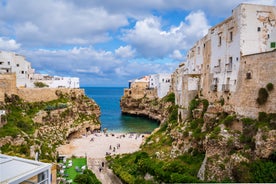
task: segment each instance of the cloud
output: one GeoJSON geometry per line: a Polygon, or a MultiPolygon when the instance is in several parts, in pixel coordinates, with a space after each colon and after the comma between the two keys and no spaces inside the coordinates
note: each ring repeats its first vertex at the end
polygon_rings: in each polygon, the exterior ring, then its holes
{"type": "Polygon", "coordinates": [[[4,6],[0,5],[1,19],[6,20],[7,24],[2,24],[13,28],[10,32],[10,34],[15,34],[18,41],[29,47],[38,46],[55,46],[63,44],[75,44],[79,45],[84,44],[91,44],[103,42],[111,39],[108,32],[110,31],[114,31],[120,27],[128,25],[128,19],[122,14],[113,14],[108,12],[102,7],[89,7],[81,8],[73,4],[66,1],[60,1],[49,0],[41,2],[34,0],[23,0],[19,1],[11,0],[4,6]]]}
{"type": "Polygon", "coordinates": [[[9,39],[1,37],[0,38],[0,50],[8,50],[6,51],[13,50],[11,51],[18,50],[20,48],[20,44],[19,43],[15,43],[17,42],[13,39],[9,39]]]}
{"type": "Polygon", "coordinates": [[[170,60],[162,63],[158,62],[149,62],[146,60],[142,62],[139,59],[130,61],[121,60],[116,54],[108,51],[98,50],[91,47],[78,47],[68,50],[48,50],[42,49],[33,51],[29,50],[23,52],[29,62],[31,62],[33,67],[37,73],[47,73],[51,75],[78,77],[80,78],[81,86],[105,86],[109,85],[120,86],[127,86],[127,82],[128,80],[153,73],[165,73],[174,71],[178,64],[177,62],[173,63],[170,60]]]}
{"type": "Polygon", "coordinates": [[[156,17],[152,17],[137,21],[133,29],[125,30],[122,39],[129,44],[134,46],[139,54],[143,57],[155,58],[160,57],[165,57],[171,54],[176,50],[183,49],[187,49],[193,45],[195,41],[205,35],[208,31],[209,26],[205,14],[201,11],[196,11],[198,12],[193,12],[188,15],[185,20],[181,22],[179,26],[175,27],[171,27],[168,31],[162,29],[162,25],[161,20],[156,17]]]}
{"type": "Polygon", "coordinates": [[[184,59],[184,57],[180,51],[178,50],[174,50],[172,54],[171,53],[170,57],[176,60],[179,60],[180,61],[184,59]]]}
{"type": "Polygon", "coordinates": [[[117,49],[115,51],[116,56],[123,58],[130,58],[134,57],[135,53],[135,49],[134,51],[130,45],[128,45],[124,47],[122,46],[121,46],[117,49]]]}
{"type": "MultiPolygon", "coordinates": [[[[224,0],[222,4],[215,0],[195,0],[191,1],[171,0],[168,4],[167,0],[140,0],[138,4],[128,0],[53,0],[40,1],[34,0],[10,0],[0,4],[0,50],[15,50],[26,57],[37,71],[52,75],[73,76],[80,77],[82,86],[87,85],[97,86],[115,85],[119,86],[126,85],[128,80],[152,73],[162,73],[173,72],[180,61],[184,60],[186,51],[192,47],[194,43],[205,35],[210,25],[215,25],[231,15],[231,10],[244,1],[240,0],[224,0]],[[171,16],[172,12],[177,13],[171,16]]],[[[246,0],[250,3],[262,3],[276,6],[275,0],[246,0]]]]}

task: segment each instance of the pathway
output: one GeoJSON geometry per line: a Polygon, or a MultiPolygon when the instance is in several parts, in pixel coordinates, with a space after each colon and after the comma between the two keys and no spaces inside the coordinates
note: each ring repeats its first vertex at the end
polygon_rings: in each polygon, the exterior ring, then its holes
{"type": "Polygon", "coordinates": [[[105,158],[98,158],[94,159],[92,158],[88,158],[88,168],[91,169],[98,179],[104,184],[122,184],[121,180],[114,174],[112,170],[108,168],[105,164],[106,164],[106,162],[105,158]],[[104,165],[102,168],[102,163],[104,163],[104,165]],[[99,168],[101,168],[101,172],[100,170],[99,168]]]}

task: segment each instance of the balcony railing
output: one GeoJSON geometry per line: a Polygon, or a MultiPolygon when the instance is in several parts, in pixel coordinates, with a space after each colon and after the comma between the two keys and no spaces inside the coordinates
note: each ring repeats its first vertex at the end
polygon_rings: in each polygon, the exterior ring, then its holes
{"type": "Polygon", "coordinates": [[[228,72],[232,72],[232,64],[228,64],[230,63],[226,64],[226,71],[228,72]]]}
{"type": "Polygon", "coordinates": [[[221,71],[221,67],[219,66],[214,66],[214,70],[213,68],[214,73],[220,73],[221,71]]]}

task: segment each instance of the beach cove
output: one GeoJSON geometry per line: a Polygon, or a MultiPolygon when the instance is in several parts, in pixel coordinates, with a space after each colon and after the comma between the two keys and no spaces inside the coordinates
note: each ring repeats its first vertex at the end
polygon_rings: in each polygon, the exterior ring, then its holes
{"type": "Polygon", "coordinates": [[[132,153],[139,150],[141,145],[145,139],[150,134],[128,133],[105,133],[95,133],[76,139],[72,139],[68,144],[60,146],[57,150],[59,154],[64,156],[68,158],[75,157],[86,157],[87,159],[88,168],[91,169],[98,179],[103,183],[107,184],[111,184],[122,183],[120,179],[115,175],[113,173],[111,169],[106,166],[106,161],[105,157],[108,155],[116,155],[128,153],[132,153]]]}

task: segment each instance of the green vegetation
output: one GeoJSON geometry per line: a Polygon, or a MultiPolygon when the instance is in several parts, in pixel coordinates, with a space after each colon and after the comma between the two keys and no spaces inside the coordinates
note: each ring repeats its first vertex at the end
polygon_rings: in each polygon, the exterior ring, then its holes
{"type": "Polygon", "coordinates": [[[73,181],[78,184],[101,184],[101,182],[97,179],[95,175],[91,170],[87,169],[85,170],[84,170],[82,174],[78,174],[73,181]]]}
{"type": "MultiPolygon", "coordinates": [[[[72,105],[73,103],[75,108],[78,103],[82,104],[86,102],[86,98],[77,98],[73,102],[71,94],[56,93],[59,97],[58,99],[47,102],[25,102],[16,95],[5,95],[5,103],[0,104],[0,108],[6,110],[6,114],[1,118],[4,125],[0,129],[0,138],[8,136],[19,139],[21,141],[21,145],[13,145],[7,144],[1,147],[1,152],[10,154],[11,155],[17,155],[29,158],[30,154],[30,147],[33,146],[40,154],[40,159],[47,161],[54,161],[56,156],[55,152],[57,147],[66,140],[66,134],[67,130],[66,127],[62,129],[58,129],[61,127],[60,122],[64,121],[68,118],[76,119],[78,124],[86,120],[91,120],[91,122],[98,122],[95,114],[89,114],[84,111],[81,113],[74,113],[72,109],[72,105]],[[39,111],[42,115],[41,119],[44,123],[34,122],[33,119],[39,111]],[[61,109],[58,114],[56,113],[51,113],[51,111],[61,109]],[[36,130],[36,134],[34,134],[36,130]]],[[[91,106],[93,103],[87,104],[91,106]]],[[[71,127],[75,126],[73,123],[71,127]]]]}
{"type": "Polygon", "coordinates": [[[145,175],[149,175],[153,177],[153,180],[157,182],[172,183],[190,183],[199,182],[196,176],[199,168],[204,157],[204,154],[199,153],[195,153],[194,155],[185,154],[174,159],[170,160],[163,161],[153,157],[146,152],[140,151],[133,154],[126,155],[122,157],[117,157],[114,159],[109,158],[111,167],[116,174],[126,183],[152,183],[153,181],[144,179],[145,175]]]}
{"type": "MultiPolygon", "coordinates": [[[[178,114],[179,107],[173,103],[167,108],[168,116],[167,121],[161,124],[159,130],[147,138],[144,145],[141,147],[141,151],[131,154],[127,154],[122,156],[108,157],[109,163],[115,174],[119,176],[124,183],[185,183],[200,182],[197,177],[197,173],[204,158],[204,146],[205,141],[212,146],[221,145],[225,145],[225,155],[219,153],[212,157],[208,157],[207,162],[207,172],[208,168],[214,167],[220,171],[217,173],[226,173],[225,178],[220,178],[220,175],[214,174],[214,182],[218,181],[225,182],[275,182],[276,151],[267,159],[258,159],[255,155],[255,136],[259,130],[266,132],[276,128],[276,113],[267,114],[260,111],[258,120],[248,118],[240,119],[234,114],[229,114],[226,112],[220,111],[215,114],[205,114],[210,103],[205,99],[195,98],[190,102],[188,112],[188,118],[183,121],[176,121],[182,118],[178,114]],[[226,174],[229,170],[229,163],[231,159],[231,155],[247,159],[247,162],[236,163],[232,171],[233,177],[226,174]],[[233,126],[233,122],[239,122],[243,124],[242,131],[233,126]],[[189,141],[188,145],[182,140],[189,141]]],[[[268,134],[263,133],[262,140],[268,140],[268,134]]],[[[209,180],[212,173],[205,173],[209,180]]],[[[164,96],[163,100],[169,98],[164,96]]],[[[238,128],[241,126],[237,123],[238,128]]]]}
{"type": "Polygon", "coordinates": [[[170,102],[174,104],[175,102],[175,94],[173,93],[168,94],[167,96],[163,97],[162,101],[163,100],[165,102],[170,102]]]}
{"type": "Polygon", "coordinates": [[[222,122],[226,127],[230,127],[235,119],[235,116],[228,115],[222,122]]]}
{"type": "MultiPolygon", "coordinates": [[[[170,131],[175,129],[178,125],[177,121],[178,115],[178,106],[174,105],[174,94],[170,94],[162,99],[165,102],[172,102],[169,108],[167,108],[168,114],[169,113],[167,121],[161,124],[159,130],[146,139],[146,143],[142,146],[142,150],[132,154],[127,154],[123,156],[117,156],[114,158],[108,157],[109,162],[111,167],[116,175],[120,177],[124,183],[162,183],[160,182],[169,183],[176,183],[195,182],[199,182],[196,175],[204,158],[204,153],[195,150],[190,153],[184,154],[175,158],[170,158],[170,152],[172,148],[173,139],[170,135],[170,131]],[[147,179],[145,179],[145,175],[147,179]]],[[[195,120],[193,127],[198,127],[202,126],[203,119],[199,120],[195,120]]],[[[203,103],[207,104],[206,102],[203,103]]]]}
{"type": "Polygon", "coordinates": [[[260,88],[258,94],[257,103],[260,105],[262,105],[266,103],[269,95],[266,89],[264,88],[260,88]]]}
{"type": "Polygon", "coordinates": [[[266,86],[266,88],[268,91],[272,91],[274,89],[274,85],[272,83],[268,83],[266,86]]]}
{"type": "Polygon", "coordinates": [[[272,91],[274,89],[274,85],[272,83],[268,83],[266,86],[266,88],[260,88],[258,94],[258,98],[256,100],[259,105],[263,105],[267,102],[269,95],[268,91],[269,92],[272,91]]]}
{"type": "Polygon", "coordinates": [[[42,82],[34,82],[35,87],[39,88],[50,87],[48,85],[42,82]]]}
{"type": "Polygon", "coordinates": [[[248,163],[243,162],[237,166],[233,168],[232,173],[233,171],[233,175],[235,182],[246,183],[274,183],[276,180],[276,165],[275,161],[267,159],[268,160],[262,159],[258,159],[258,160],[248,163]]]}

